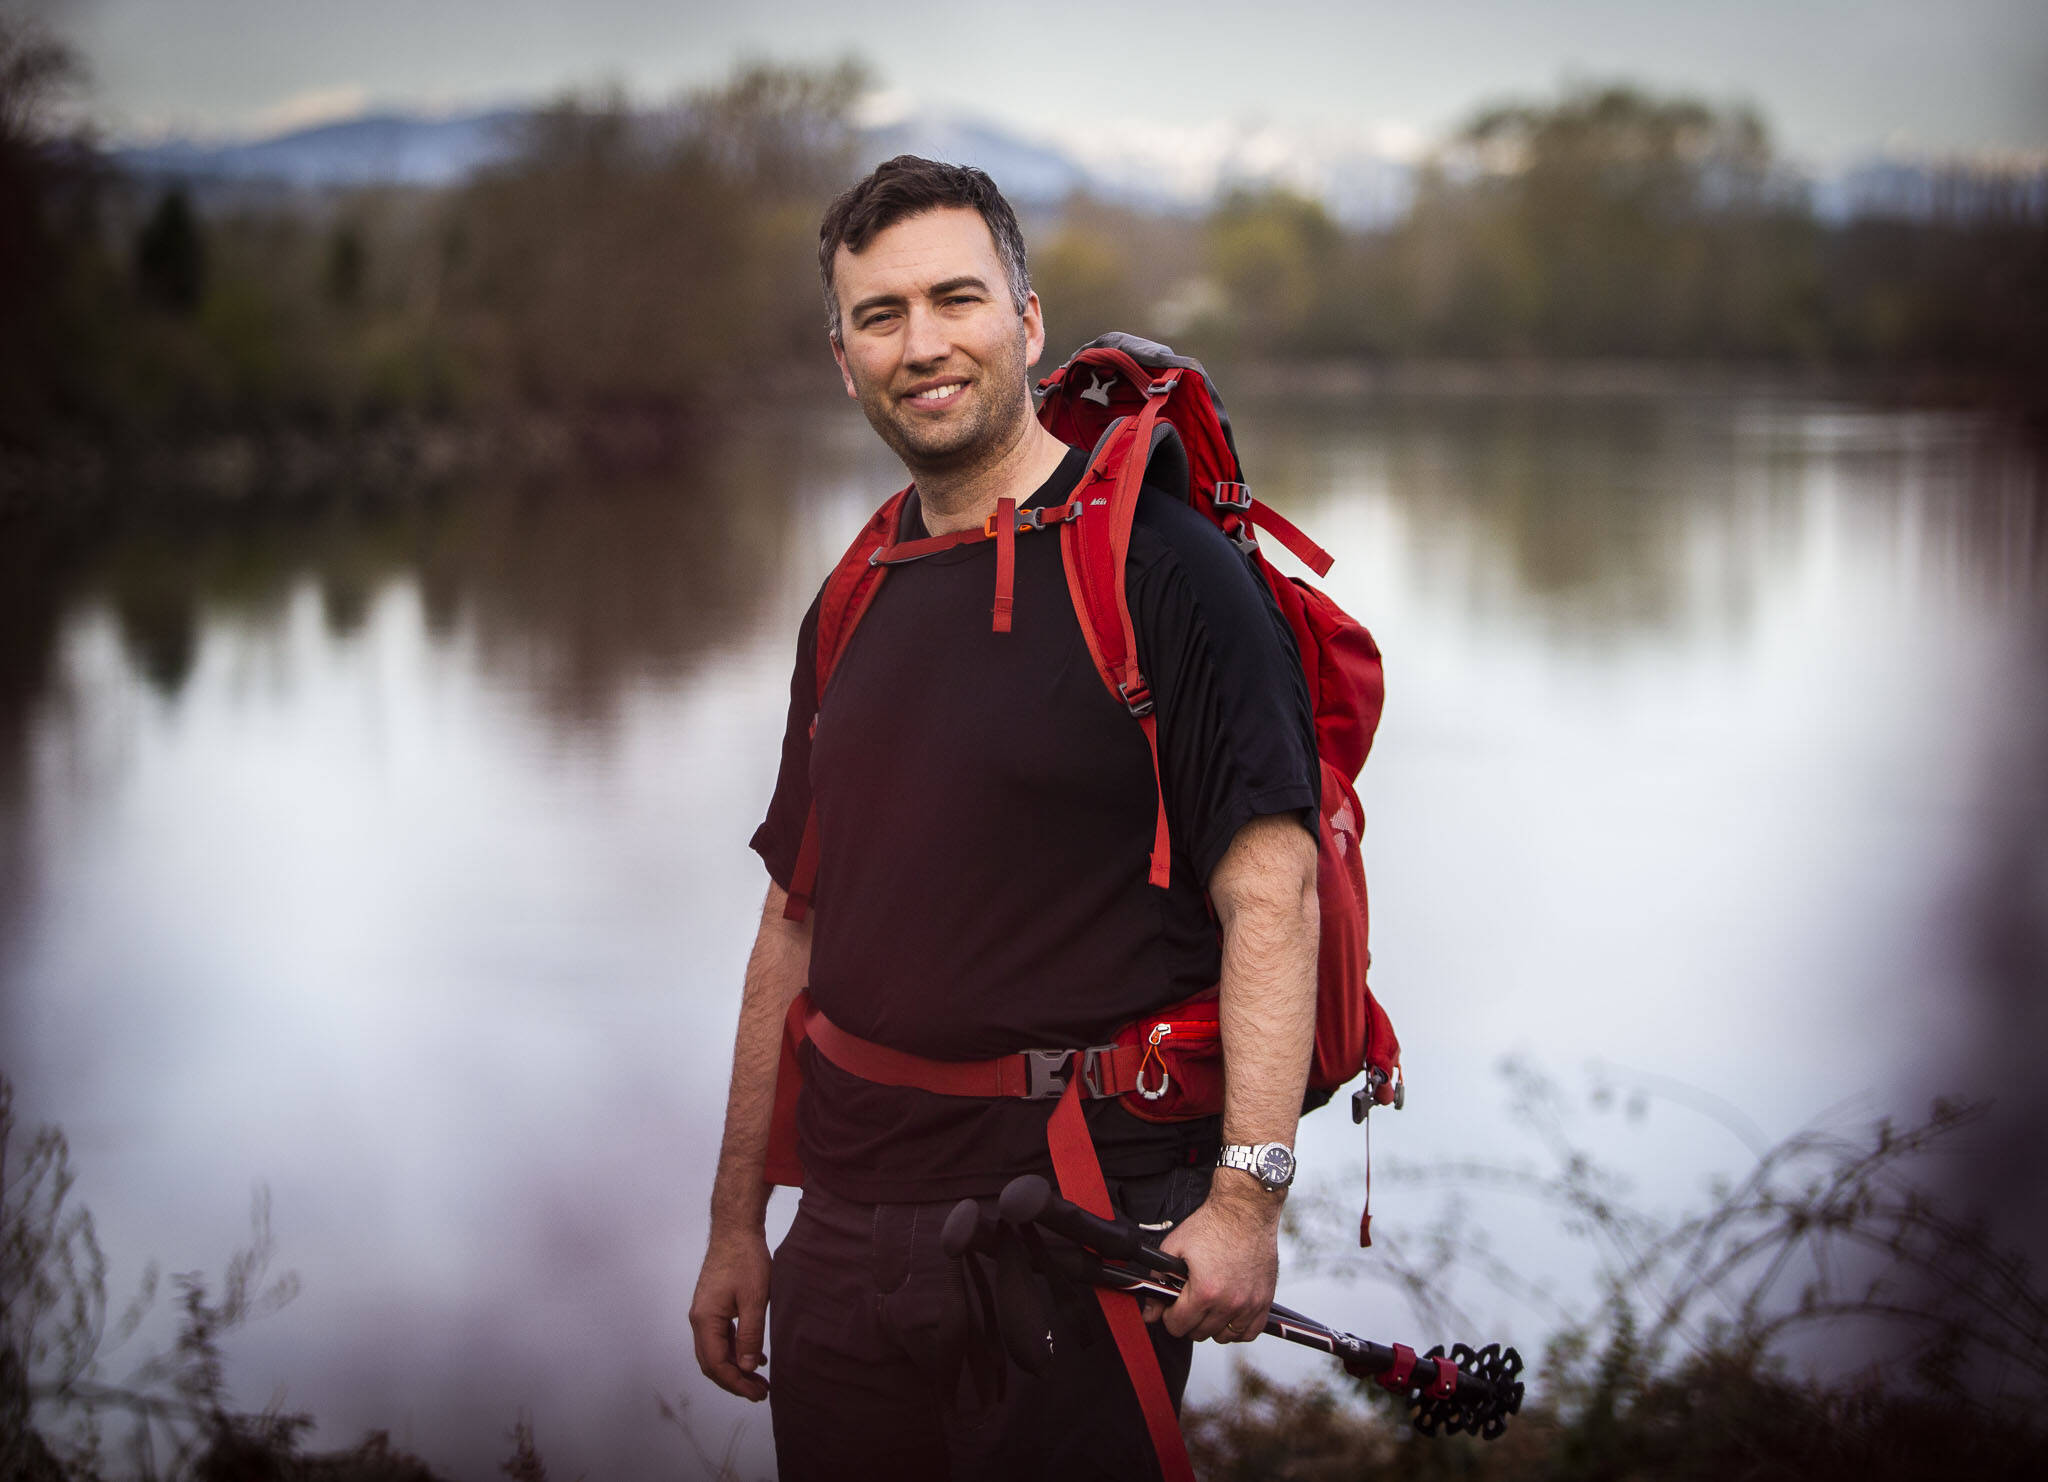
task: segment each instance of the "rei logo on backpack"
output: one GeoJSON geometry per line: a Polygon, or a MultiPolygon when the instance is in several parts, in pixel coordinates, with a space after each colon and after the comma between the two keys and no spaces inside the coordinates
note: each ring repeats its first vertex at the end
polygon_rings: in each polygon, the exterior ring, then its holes
{"type": "MultiPolygon", "coordinates": [[[[821,598],[816,655],[818,695],[890,567],[963,542],[992,538],[999,544],[992,625],[1007,632],[1016,535],[1058,524],[1069,591],[1098,675],[1143,730],[1158,768],[1153,700],[1140,667],[1125,592],[1125,558],[1142,483],[1177,490],[1244,550],[1293,632],[1313,708],[1321,775],[1317,889],[1321,916],[1316,1026],[1307,1103],[1319,1106],[1364,1069],[1368,1079],[1352,1096],[1353,1119],[1362,1120],[1372,1105],[1404,1101],[1398,1039],[1367,984],[1369,913],[1358,843],[1363,814],[1352,784],[1369,752],[1384,701],[1381,656],[1369,632],[1316,588],[1278,572],[1259,549],[1255,531],[1267,531],[1320,577],[1332,558],[1298,529],[1249,495],[1222,402],[1200,363],[1133,335],[1110,333],[1096,338],[1040,383],[1040,420],[1062,442],[1094,449],[1086,472],[1066,505],[1020,513],[1005,499],[984,528],[898,544],[904,490],[877,510],[830,575],[821,598]]],[[[1096,1080],[1089,1094],[1120,1094],[1130,1112],[1152,1121],[1187,1120],[1221,1111],[1224,1085],[1215,992],[1210,992],[1127,1024],[1111,1046],[1085,1052],[1096,1080]]],[[[800,998],[789,1019],[769,1162],[773,1181],[794,1182],[795,1045],[806,1038],[849,1071],[898,1084],[961,1083],[966,1067],[924,1062],[856,1040],[819,1019],[800,998]]],[[[817,876],[816,812],[806,826],[785,914],[802,920],[817,876]]],[[[1163,888],[1170,878],[1170,840],[1164,799],[1159,797],[1148,879],[1163,888]]],[[[993,1086],[1009,1084],[999,1062],[979,1062],[993,1086]]]]}

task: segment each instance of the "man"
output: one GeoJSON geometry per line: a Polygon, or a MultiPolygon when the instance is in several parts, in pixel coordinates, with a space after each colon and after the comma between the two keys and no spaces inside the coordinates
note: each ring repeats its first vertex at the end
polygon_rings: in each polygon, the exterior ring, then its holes
{"type": "MultiPolygon", "coordinates": [[[[774,1322],[772,1416],[782,1477],[1150,1477],[1157,1469],[1131,1384],[1093,1303],[1061,1312],[1047,1375],[1010,1368],[999,1399],[968,1383],[960,1356],[971,1326],[966,1283],[936,1247],[945,1212],[961,1197],[991,1198],[1017,1173],[1046,1170],[1047,1101],[965,1098],[864,1081],[808,1050],[797,1123],[806,1183],[794,1224],[772,1261],[766,1244],[764,1163],[784,1012],[801,987],[835,1025],[898,1050],[945,1061],[1102,1043],[1137,1016],[1218,984],[1227,1084],[1223,1117],[1169,1125],[1140,1121],[1113,1098],[1085,1105],[1113,1202],[1189,1263],[1188,1289],[1148,1330],[1177,1406],[1195,1340],[1249,1341],[1273,1300],[1282,1188],[1217,1162],[1219,1145],[1292,1144],[1313,1038],[1317,938],[1314,725],[1291,639],[1265,588],[1229,541],[1185,504],[1149,489],[1141,496],[1126,569],[1137,651],[1157,704],[1158,780],[1139,728],[1097,679],[1066,587],[1055,532],[1016,541],[1013,630],[991,631],[992,542],[969,543],[891,571],[816,703],[815,603],[802,628],[777,792],[754,842],[772,876],[747,974],[706,1258],[690,1314],[699,1366],[726,1390],[764,1399],[764,1307],[774,1322]],[[802,923],[783,914],[805,820],[815,803],[819,854],[814,908],[802,923]],[[1150,886],[1147,865],[1159,795],[1173,825],[1172,884],[1150,886]]],[[[832,350],[847,391],[915,480],[902,540],[977,528],[1008,498],[1022,508],[1063,503],[1087,465],[1034,418],[1028,372],[1043,352],[1044,326],[1014,214],[981,172],[900,156],[839,197],[822,222],[820,258],[832,350]]]]}

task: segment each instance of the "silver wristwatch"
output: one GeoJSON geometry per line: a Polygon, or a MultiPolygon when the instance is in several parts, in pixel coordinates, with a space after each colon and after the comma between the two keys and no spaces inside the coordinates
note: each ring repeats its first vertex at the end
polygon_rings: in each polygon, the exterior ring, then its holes
{"type": "Polygon", "coordinates": [[[1290,1186],[1296,1171],[1296,1159],[1290,1147],[1280,1141],[1252,1145],[1236,1144],[1222,1146],[1218,1156],[1217,1166],[1234,1168],[1252,1175],[1269,1191],[1278,1191],[1290,1186]]]}

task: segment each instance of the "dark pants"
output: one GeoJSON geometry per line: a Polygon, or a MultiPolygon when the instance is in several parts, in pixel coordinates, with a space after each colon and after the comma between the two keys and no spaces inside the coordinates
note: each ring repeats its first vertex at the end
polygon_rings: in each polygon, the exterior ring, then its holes
{"type": "MultiPolygon", "coordinates": [[[[781,1482],[878,1478],[899,1482],[1111,1479],[1134,1482],[1159,1476],[1146,1426],[1112,1336],[1091,1292],[1049,1306],[1056,1356],[1046,1374],[1033,1376],[997,1353],[1005,1374],[1001,1399],[986,1397],[970,1372],[967,1345],[980,1343],[967,1284],[940,1248],[941,1226],[954,1203],[861,1205],[809,1187],[774,1261],[770,1309],[770,1403],[781,1482]]],[[[1144,1178],[1108,1181],[1113,1202],[1122,1213],[1149,1226],[1180,1221],[1206,1198],[1210,1168],[1188,1167],[1144,1178]]],[[[1193,1347],[1155,1323],[1147,1327],[1177,1408],[1186,1383],[1193,1347]]]]}

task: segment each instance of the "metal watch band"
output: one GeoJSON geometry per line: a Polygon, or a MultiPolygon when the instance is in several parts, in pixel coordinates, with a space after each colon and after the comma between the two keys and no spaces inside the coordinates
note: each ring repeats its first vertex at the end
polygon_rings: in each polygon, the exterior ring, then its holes
{"type": "Polygon", "coordinates": [[[1276,1142],[1257,1144],[1228,1144],[1219,1150],[1216,1166],[1234,1168],[1247,1173],[1258,1179],[1268,1190],[1277,1191],[1290,1185],[1295,1175],[1296,1163],[1292,1150],[1287,1144],[1276,1142]]]}

